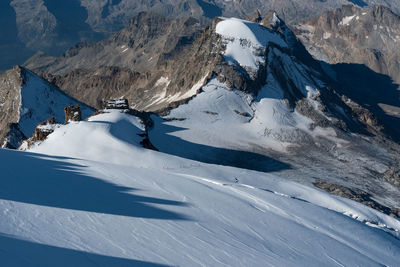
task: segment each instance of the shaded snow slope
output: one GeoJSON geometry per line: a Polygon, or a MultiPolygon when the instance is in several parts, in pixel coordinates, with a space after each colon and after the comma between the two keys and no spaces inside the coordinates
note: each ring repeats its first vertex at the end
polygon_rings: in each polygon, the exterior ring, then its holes
{"type": "Polygon", "coordinates": [[[70,97],[54,86],[45,81],[27,69],[24,69],[25,76],[24,79],[24,83],[21,88],[21,101],[19,109],[20,115],[19,126],[22,132],[27,136],[31,136],[37,124],[50,118],[51,117],[55,117],[56,121],[61,122],[65,121],[64,110],[65,106],[80,104],[83,118],[85,118],[92,114],[95,110],[70,97]]]}
{"type": "Polygon", "coordinates": [[[22,139],[28,138],[32,135],[37,124],[46,120],[52,117],[58,122],[64,122],[65,118],[64,113],[64,109],[66,106],[79,104],[81,108],[83,119],[95,112],[92,108],[78,101],[67,95],[57,87],[49,83],[27,69],[17,66],[1,75],[0,80],[0,142],[2,147],[18,147],[22,139]]]}
{"type": "Polygon", "coordinates": [[[313,266],[360,265],[364,266],[397,265],[400,251],[400,243],[396,229],[400,229],[400,222],[360,204],[344,199],[264,173],[197,162],[141,148],[138,144],[137,133],[143,129],[138,120],[117,110],[93,117],[88,121],[61,126],[42,143],[31,150],[42,154],[5,150],[0,150],[0,161],[7,164],[0,178],[0,241],[2,262],[6,262],[8,266],[29,265],[52,266],[104,266],[149,265],[153,263],[177,266],[223,265],[236,266],[295,266],[302,265],[313,266]]]}

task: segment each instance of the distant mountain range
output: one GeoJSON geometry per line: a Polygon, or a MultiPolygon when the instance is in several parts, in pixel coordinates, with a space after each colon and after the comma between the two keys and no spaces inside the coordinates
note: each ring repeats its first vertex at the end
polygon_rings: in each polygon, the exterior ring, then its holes
{"type": "Polygon", "coordinates": [[[155,13],[172,18],[187,17],[193,17],[199,20],[202,25],[207,25],[215,16],[232,16],[244,18],[252,16],[258,9],[262,14],[274,9],[283,19],[290,23],[320,15],[323,11],[333,9],[345,4],[352,3],[361,7],[379,4],[390,7],[396,13],[400,14],[400,2],[393,0],[355,0],[351,1],[343,0],[297,0],[269,1],[253,0],[242,1],[208,0],[172,0],[164,1],[114,0],[72,0],[66,1],[44,0],[7,0],[0,2],[0,24],[2,31],[0,38],[0,71],[10,68],[14,65],[22,63],[36,52],[41,51],[54,56],[59,55],[64,51],[78,42],[86,40],[100,40],[121,29],[126,26],[131,18],[143,11],[155,13]]]}

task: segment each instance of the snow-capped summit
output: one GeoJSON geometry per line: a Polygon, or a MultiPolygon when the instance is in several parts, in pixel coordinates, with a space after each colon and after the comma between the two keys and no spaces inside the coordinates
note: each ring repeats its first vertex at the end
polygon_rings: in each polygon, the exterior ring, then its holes
{"type": "Polygon", "coordinates": [[[258,69],[258,65],[263,59],[259,57],[265,52],[266,46],[272,43],[276,44],[282,47],[287,47],[286,43],[281,39],[279,35],[256,23],[233,18],[229,19],[224,19],[216,25],[216,33],[223,37],[223,42],[226,47],[224,54],[225,59],[231,64],[237,63],[241,66],[256,70],[258,69]]]}

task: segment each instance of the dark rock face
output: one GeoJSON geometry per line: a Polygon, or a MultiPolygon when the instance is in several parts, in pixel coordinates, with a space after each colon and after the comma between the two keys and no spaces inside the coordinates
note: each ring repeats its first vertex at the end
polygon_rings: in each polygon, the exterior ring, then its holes
{"type": "Polygon", "coordinates": [[[19,128],[18,124],[16,123],[11,123],[4,129],[8,129],[8,131],[5,136],[4,139],[3,143],[1,147],[2,148],[15,149],[19,147],[20,141],[26,139],[25,135],[23,133],[19,128]]]}
{"type": "Polygon", "coordinates": [[[318,17],[300,23],[294,27],[298,36],[306,46],[310,53],[319,60],[323,60],[331,64],[346,63],[356,64],[356,63],[365,65],[375,72],[388,75],[398,84],[400,84],[400,51],[398,48],[398,42],[400,42],[400,17],[388,8],[381,6],[375,6],[369,9],[365,9],[355,6],[346,6],[332,11],[327,12],[318,17]]]}
{"type": "Polygon", "coordinates": [[[81,121],[82,119],[82,115],[81,111],[80,106],[78,103],[76,106],[68,106],[64,108],[65,116],[65,122],[74,121],[81,121]]]}
{"type": "Polygon", "coordinates": [[[35,130],[33,136],[29,139],[33,142],[42,141],[46,139],[48,135],[49,135],[54,132],[54,130],[48,126],[54,125],[56,123],[54,117],[53,117],[43,122],[38,124],[38,125],[35,130]]]}
{"type": "Polygon", "coordinates": [[[336,10],[327,12],[319,17],[300,23],[294,27],[296,33],[312,55],[317,59],[331,64],[329,71],[333,80],[337,81],[337,91],[347,96],[350,101],[345,101],[361,121],[366,125],[379,128],[397,140],[400,135],[400,130],[398,126],[400,122],[400,50],[398,46],[400,39],[400,17],[384,6],[377,6],[367,9],[354,6],[345,6],[336,10]]]}
{"type": "MultiPolygon", "coordinates": [[[[63,57],[57,58],[51,58],[35,57],[26,65],[34,68],[37,73],[55,84],[72,96],[89,103],[99,109],[103,107],[106,100],[123,96],[137,109],[147,110],[157,94],[176,93],[177,89],[165,91],[168,84],[179,87],[179,93],[184,88],[189,88],[201,80],[203,74],[201,70],[184,80],[174,81],[175,77],[181,78],[183,74],[176,74],[177,67],[187,73],[191,69],[185,69],[178,63],[187,60],[195,60],[194,56],[189,58],[192,46],[200,32],[201,26],[198,21],[192,18],[172,20],[157,15],[146,13],[141,13],[131,21],[127,28],[118,32],[108,39],[95,43],[82,44],[67,51],[63,57]]],[[[168,103],[154,105],[154,110],[162,108],[168,103]]],[[[196,64],[192,62],[188,67],[196,64]]]]}
{"type": "Polygon", "coordinates": [[[123,95],[131,101],[130,92],[133,94],[139,93],[144,89],[142,89],[148,81],[146,75],[135,72],[125,68],[113,67],[100,67],[99,69],[87,70],[78,69],[62,75],[55,75],[39,71],[37,73],[50,82],[61,88],[74,98],[83,100],[86,103],[99,109],[103,108],[106,101],[110,99],[119,97],[123,95]]]}
{"type": "Polygon", "coordinates": [[[1,143],[2,147],[16,148],[20,140],[22,140],[24,135],[21,133],[17,125],[19,120],[18,116],[19,110],[19,106],[21,101],[21,97],[19,91],[15,88],[20,88],[23,84],[22,69],[18,67],[14,67],[13,69],[6,72],[0,76],[0,141],[5,143],[1,143]],[[22,137],[20,139],[16,137],[22,137]]]}
{"type": "Polygon", "coordinates": [[[56,58],[48,57],[44,55],[38,56],[26,62],[25,66],[30,69],[43,69],[50,73],[57,74],[65,74],[77,69],[94,70],[101,67],[110,66],[122,68],[127,68],[134,71],[144,72],[157,66],[160,58],[173,57],[186,46],[190,45],[195,37],[202,28],[198,20],[193,18],[177,19],[169,19],[165,17],[151,13],[142,12],[132,19],[129,22],[125,28],[117,32],[107,39],[97,42],[82,42],[67,50],[62,57],[56,58]]]}

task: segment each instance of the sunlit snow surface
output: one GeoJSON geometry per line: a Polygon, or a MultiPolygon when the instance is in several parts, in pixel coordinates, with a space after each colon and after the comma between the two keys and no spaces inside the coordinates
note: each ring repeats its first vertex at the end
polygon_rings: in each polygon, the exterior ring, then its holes
{"type": "Polygon", "coordinates": [[[228,19],[224,19],[216,25],[216,33],[222,36],[226,46],[226,50],[224,56],[227,61],[232,64],[238,64],[243,67],[247,67],[254,70],[258,68],[259,61],[262,61],[262,56],[266,46],[270,43],[274,43],[282,47],[287,47],[286,43],[281,38],[278,34],[272,32],[256,23],[233,18],[228,19]]]}
{"type": "Polygon", "coordinates": [[[359,204],[264,173],[229,167],[201,163],[141,148],[137,134],[142,131],[142,127],[134,117],[117,111],[98,115],[87,121],[60,126],[47,140],[31,150],[40,154],[7,150],[0,150],[0,161],[4,163],[0,180],[0,259],[5,266],[149,266],[155,264],[179,266],[315,266],[358,265],[362,266],[397,265],[400,252],[400,242],[394,229],[400,229],[399,221],[359,204]]]}

